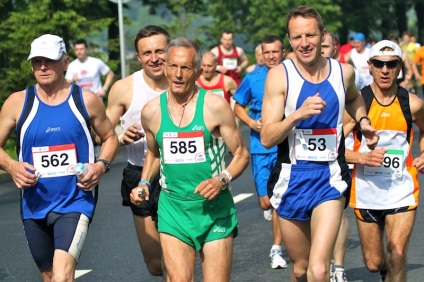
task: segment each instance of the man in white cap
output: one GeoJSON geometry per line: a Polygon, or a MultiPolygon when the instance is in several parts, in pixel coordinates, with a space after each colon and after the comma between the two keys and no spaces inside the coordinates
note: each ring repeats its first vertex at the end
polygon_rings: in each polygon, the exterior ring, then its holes
{"type": "Polygon", "coordinates": [[[25,233],[32,256],[40,271],[44,281],[73,281],[75,269],[81,252],[94,211],[97,197],[94,193],[100,178],[108,169],[117,149],[118,144],[117,137],[100,99],[93,93],[65,81],[64,75],[69,63],[63,39],[55,35],[46,34],[34,40],[31,45],[29,59],[37,83],[24,90],[12,93],[5,102],[0,113],[0,167],[10,173],[17,188],[21,189],[21,213],[25,233]],[[16,133],[18,162],[11,158],[3,149],[8,137],[15,128],[16,133]],[[90,133],[92,127],[103,143],[99,159],[95,161],[90,133]],[[88,171],[79,181],[73,168],[78,163],[84,163],[88,171]]]}
{"type": "Polygon", "coordinates": [[[395,281],[406,281],[406,252],[409,238],[413,228],[418,202],[418,172],[424,173],[424,155],[413,158],[412,154],[413,134],[412,123],[416,124],[420,132],[419,141],[421,152],[424,152],[424,103],[419,97],[396,85],[396,79],[403,65],[402,59],[403,55],[399,46],[395,43],[384,39],[370,49],[369,60],[370,71],[374,81],[360,91],[365,101],[369,118],[372,126],[376,128],[380,138],[375,150],[369,151],[366,147],[365,140],[360,134],[356,134],[354,152],[346,150],[346,158],[347,162],[356,164],[353,170],[353,176],[350,205],[354,210],[357,217],[358,229],[366,267],[372,272],[380,272],[382,280],[395,281]],[[387,247],[383,247],[385,234],[387,247]]]}

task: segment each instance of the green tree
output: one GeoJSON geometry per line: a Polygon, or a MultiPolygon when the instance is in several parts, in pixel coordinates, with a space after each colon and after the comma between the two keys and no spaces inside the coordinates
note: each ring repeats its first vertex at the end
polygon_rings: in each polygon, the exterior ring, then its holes
{"type": "Polygon", "coordinates": [[[56,34],[63,37],[69,50],[71,40],[78,38],[86,38],[91,35],[102,30],[112,22],[112,18],[89,19],[77,12],[89,7],[91,1],[85,0],[65,0],[61,1],[47,0],[39,0],[37,1],[29,1],[26,6],[22,5],[15,10],[9,13],[2,22],[2,27],[0,31],[0,36],[2,44],[0,46],[0,79],[2,82],[2,86],[0,90],[0,105],[2,105],[7,96],[12,92],[20,90],[33,83],[34,79],[31,73],[30,64],[26,61],[30,48],[31,42],[37,37],[46,33],[56,34]]]}

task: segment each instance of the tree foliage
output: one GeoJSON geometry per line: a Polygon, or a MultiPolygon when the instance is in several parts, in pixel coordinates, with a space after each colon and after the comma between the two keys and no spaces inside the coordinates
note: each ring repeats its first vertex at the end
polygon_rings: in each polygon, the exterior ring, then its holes
{"type": "MultiPolygon", "coordinates": [[[[48,33],[59,35],[65,40],[68,50],[70,46],[70,42],[77,38],[86,38],[91,35],[102,30],[113,21],[109,18],[89,18],[81,14],[80,11],[86,9],[88,5],[91,1],[85,0],[65,0],[59,1],[51,0],[23,1],[6,15],[2,15],[3,19],[0,31],[0,36],[2,44],[0,46],[0,81],[2,81],[0,92],[0,105],[3,103],[7,96],[12,92],[20,90],[35,82],[31,72],[30,65],[26,60],[30,50],[30,45],[33,40],[43,34],[48,33]]],[[[1,4],[7,4],[5,0],[1,4]]]]}

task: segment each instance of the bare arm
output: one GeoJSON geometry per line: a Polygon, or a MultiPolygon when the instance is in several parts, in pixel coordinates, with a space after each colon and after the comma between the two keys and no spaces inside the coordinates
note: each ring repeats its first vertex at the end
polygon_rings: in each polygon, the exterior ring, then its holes
{"type": "MultiPolygon", "coordinates": [[[[226,168],[234,180],[238,178],[247,166],[249,162],[249,153],[244,143],[240,132],[236,124],[233,112],[226,100],[209,92],[205,96],[204,116],[206,125],[211,131],[214,136],[218,137],[222,137],[228,149],[232,152],[233,158],[226,168]]],[[[210,200],[216,197],[222,189],[222,185],[220,181],[217,177],[212,177],[212,178],[202,181],[196,188],[194,193],[199,193],[204,197],[210,200]]],[[[230,179],[225,175],[221,173],[221,174],[227,181],[229,184],[230,179]]]]}
{"type": "Polygon", "coordinates": [[[103,89],[108,90],[110,87],[113,81],[114,76],[114,72],[112,70],[108,70],[110,71],[106,74],[106,77],[104,85],[103,84],[103,89]]]}
{"type": "Polygon", "coordinates": [[[239,73],[244,69],[247,68],[249,61],[248,63],[248,59],[243,49],[239,47],[237,47],[236,46],[239,57],[239,64],[237,68],[236,72],[239,73]]]}
{"type": "Polygon", "coordinates": [[[10,173],[15,184],[19,188],[27,188],[35,185],[37,177],[34,173],[35,171],[35,167],[26,162],[22,162],[16,161],[7,154],[4,149],[6,142],[16,125],[23,107],[25,96],[25,90],[11,94],[4,103],[0,113],[0,167],[10,173]]]}
{"type": "MultiPolygon", "coordinates": [[[[388,151],[382,148],[372,150],[368,153],[356,152],[346,148],[345,153],[346,162],[352,164],[360,164],[370,166],[379,167],[382,165],[384,158],[384,154],[388,151]]],[[[343,125],[343,129],[345,138],[352,132],[356,125],[356,121],[352,119],[346,111],[344,113],[343,125]]]]}
{"type": "MultiPolygon", "coordinates": [[[[155,136],[159,128],[161,121],[160,105],[158,97],[146,104],[143,108],[141,115],[142,124],[146,134],[147,147],[148,147],[141,177],[141,179],[150,182],[159,174],[160,164],[160,156],[158,144],[156,142],[155,136]]],[[[144,201],[149,199],[149,190],[147,184],[141,184],[136,187],[131,191],[130,195],[130,199],[133,204],[138,205],[144,201]],[[137,189],[144,189],[145,193],[145,197],[144,198],[137,194],[137,189]]]]}
{"type": "Polygon", "coordinates": [[[224,83],[226,91],[231,95],[229,96],[233,96],[236,91],[238,87],[237,83],[235,81],[232,77],[226,76],[224,78],[224,83]]]}
{"type": "MultiPolygon", "coordinates": [[[[133,75],[130,76],[116,82],[112,87],[109,94],[108,103],[106,111],[107,115],[110,119],[113,126],[115,127],[118,123],[120,117],[124,114],[131,103],[133,96],[133,75]]],[[[127,145],[132,143],[144,137],[144,133],[140,132],[141,128],[141,121],[140,123],[136,123],[128,127],[123,134],[119,135],[118,141],[120,145],[127,145]]]]}
{"type": "MultiPolygon", "coordinates": [[[[347,64],[342,64],[345,86],[346,84],[346,100],[345,104],[346,110],[350,116],[355,118],[356,121],[360,121],[361,117],[367,116],[364,100],[357,90],[355,84],[355,74],[354,70],[352,66],[347,64]]],[[[366,119],[362,119],[360,125],[360,129],[366,138],[367,142],[367,146],[371,149],[375,147],[377,143],[379,138],[376,130],[371,126],[370,122],[366,119]]]]}
{"type": "Polygon", "coordinates": [[[105,82],[101,89],[98,90],[97,93],[98,96],[101,97],[105,96],[107,91],[109,88],[113,80],[114,74],[115,73],[111,70],[110,69],[106,75],[106,77],[105,82]]]}
{"type": "MultiPolygon", "coordinates": [[[[118,146],[118,142],[117,137],[111,122],[107,116],[103,103],[96,95],[89,91],[83,90],[84,101],[90,117],[90,124],[102,142],[102,146],[100,152],[99,159],[104,159],[110,162],[114,159],[118,146]]],[[[99,162],[93,164],[86,164],[89,168],[89,172],[77,185],[83,189],[90,190],[97,185],[101,177],[105,172],[105,167],[103,163],[99,162]]]]}
{"type": "Polygon", "coordinates": [[[262,125],[260,120],[254,120],[251,118],[250,118],[245,109],[245,108],[238,103],[236,101],[234,108],[234,112],[235,114],[238,118],[252,129],[258,132],[260,132],[261,128],[262,125]]]}
{"type": "Polygon", "coordinates": [[[424,173],[424,103],[419,97],[414,94],[409,93],[410,99],[410,104],[413,121],[418,127],[420,132],[418,141],[420,148],[421,155],[413,159],[413,165],[417,168],[420,173],[424,173]]]}

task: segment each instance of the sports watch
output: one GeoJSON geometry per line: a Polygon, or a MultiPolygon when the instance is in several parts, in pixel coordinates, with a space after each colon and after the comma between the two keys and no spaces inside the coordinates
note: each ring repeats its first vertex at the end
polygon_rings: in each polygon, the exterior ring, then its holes
{"type": "Polygon", "coordinates": [[[105,173],[107,173],[110,169],[110,162],[104,159],[97,159],[96,163],[98,162],[102,162],[105,166],[105,173]]]}

